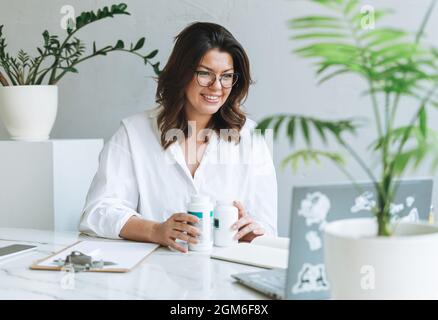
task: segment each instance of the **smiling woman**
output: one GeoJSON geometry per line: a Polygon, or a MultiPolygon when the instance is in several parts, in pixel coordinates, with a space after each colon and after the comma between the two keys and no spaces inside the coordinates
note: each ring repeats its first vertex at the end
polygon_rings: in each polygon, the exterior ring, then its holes
{"type": "Polygon", "coordinates": [[[185,112],[191,112],[195,111],[208,117],[216,113],[225,102],[230,94],[234,76],[233,60],[230,54],[226,52],[222,52],[217,49],[210,49],[204,56],[201,61],[197,71],[194,71],[196,75],[189,84],[186,90],[187,102],[185,112]],[[219,81],[217,81],[218,76],[215,74],[219,74],[219,81]]]}
{"type": "Polygon", "coordinates": [[[99,168],[89,191],[80,226],[80,230],[86,233],[111,238],[123,238],[132,240],[158,243],[183,252],[187,251],[185,244],[195,244],[199,241],[198,218],[187,213],[189,199],[194,195],[208,196],[212,200],[231,204],[238,208],[239,218],[234,223],[235,239],[248,242],[266,233],[277,235],[277,187],[276,176],[271,154],[264,139],[255,137],[252,132],[256,125],[254,121],[247,119],[240,106],[247,95],[251,81],[248,57],[239,42],[224,28],[216,24],[198,22],[188,26],[177,36],[175,46],[164,69],[159,76],[156,97],[157,107],[123,120],[120,128],[108,142],[101,154],[99,168]],[[243,156],[236,162],[236,154],[243,156]]]}
{"type": "Polygon", "coordinates": [[[228,30],[216,24],[210,23],[194,23],[183,30],[176,38],[175,46],[167,64],[159,78],[157,93],[157,102],[164,107],[158,117],[159,126],[162,131],[161,143],[165,149],[173,142],[167,140],[165,134],[169,129],[178,128],[187,133],[189,129],[187,119],[198,113],[197,125],[199,130],[206,127],[216,130],[218,134],[220,129],[234,129],[239,131],[245,123],[246,118],[241,109],[241,104],[246,97],[251,82],[249,60],[243,48],[228,30]]]}

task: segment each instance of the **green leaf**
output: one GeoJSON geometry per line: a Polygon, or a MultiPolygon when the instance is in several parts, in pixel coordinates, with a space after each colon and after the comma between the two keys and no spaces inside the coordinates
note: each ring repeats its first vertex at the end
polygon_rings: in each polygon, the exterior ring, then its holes
{"type": "Polygon", "coordinates": [[[398,143],[404,139],[408,139],[415,138],[417,143],[421,143],[422,139],[419,127],[415,126],[402,126],[393,129],[390,133],[377,140],[372,143],[370,147],[372,147],[375,151],[381,147],[386,138],[393,144],[398,143]]]}
{"type": "Polygon", "coordinates": [[[75,22],[76,29],[78,29],[82,28],[85,24],[85,22],[82,13],[80,16],[76,17],[76,24],[75,22]]]}
{"type": "Polygon", "coordinates": [[[338,11],[342,10],[344,4],[344,0],[311,0],[314,2],[327,7],[334,10],[338,11]]]}
{"type": "Polygon", "coordinates": [[[301,118],[301,120],[300,122],[302,131],[306,144],[309,145],[311,144],[309,133],[309,129],[307,121],[305,118],[301,118]]]}
{"type": "Polygon", "coordinates": [[[123,49],[124,47],[124,42],[122,40],[118,40],[114,48],[115,49],[123,49]]]}
{"type": "Polygon", "coordinates": [[[67,28],[68,35],[83,27],[95,21],[107,18],[112,17],[117,14],[130,15],[126,10],[128,5],[122,3],[118,5],[112,5],[110,10],[106,5],[103,9],[98,9],[96,13],[92,11],[87,11],[83,12],[78,16],[76,17],[75,22],[75,29],[67,28]]]}
{"type": "Polygon", "coordinates": [[[395,156],[393,162],[393,168],[394,172],[396,175],[400,175],[405,172],[407,166],[410,160],[413,156],[413,155],[412,151],[411,153],[402,153],[395,156]]]}
{"type": "Polygon", "coordinates": [[[296,117],[295,116],[291,116],[290,118],[289,116],[289,121],[287,125],[287,135],[289,139],[289,141],[292,145],[294,143],[295,125],[295,121],[296,117]]]}
{"type": "Polygon", "coordinates": [[[319,16],[313,15],[315,16],[309,16],[291,19],[289,21],[291,26],[292,25],[305,23],[324,22],[324,23],[331,22],[337,22],[340,20],[336,17],[324,16],[319,16]]]}
{"type": "Polygon", "coordinates": [[[319,85],[331,79],[332,78],[337,76],[341,74],[347,73],[351,71],[350,69],[339,69],[325,76],[321,79],[318,81],[318,85],[319,85]]]}
{"type": "Polygon", "coordinates": [[[359,2],[358,0],[350,0],[346,5],[344,10],[344,14],[348,16],[352,11],[356,9],[359,2]]]}
{"type": "Polygon", "coordinates": [[[298,18],[288,20],[288,28],[298,30],[309,29],[328,29],[337,30],[344,29],[342,22],[339,18],[330,16],[308,16],[304,17],[298,18]]]}
{"type": "Polygon", "coordinates": [[[47,30],[46,30],[42,33],[45,45],[48,45],[49,43],[50,38],[49,34],[47,30]]]}
{"type": "Polygon", "coordinates": [[[377,29],[365,30],[364,33],[359,36],[359,39],[362,41],[369,40],[373,40],[381,38],[389,38],[393,37],[406,36],[407,34],[408,33],[402,30],[390,27],[382,27],[377,29]]]}
{"type": "Polygon", "coordinates": [[[121,13],[125,12],[125,11],[127,8],[128,7],[127,4],[123,3],[121,3],[117,5],[116,6],[115,8],[117,9],[113,9],[113,12],[117,12],[121,13]]]}
{"type": "Polygon", "coordinates": [[[387,46],[374,52],[373,53],[374,56],[395,56],[401,59],[402,58],[409,58],[413,55],[417,48],[417,45],[413,43],[400,43],[396,44],[390,44],[387,46]]]}
{"type": "Polygon", "coordinates": [[[408,35],[408,33],[402,30],[397,29],[393,28],[378,28],[380,29],[368,30],[366,31],[358,38],[362,41],[372,41],[381,40],[385,41],[392,40],[392,41],[404,37],[408,35]]]}
{"type": "Polygon", "coordinates": [[[151,59],[155,57],[157,55],[158,51],[159,50],[154,50],[146,56],[145,59],[151,59]]]}
{"type": "Polygon", "coordinates": [[[144,46],[145,41],[145,37],[141,37],[143,38],[139,39],[135,46],[134,45],[133,51],[136,51],[140,49],[144,46]]]}
{"type": "MultiPolygon", "coordinates": [[[[102,17],[105,17],[112,16],[112,15],[109,10],[108,7],[104,7],[102,10],[102,17]]],[[[111,10],[112,13],[115,10],[111,10]]],[[[116,6],[115,8],[117,8],[116,6]]]]}
{"type": "Polygon", "coordinates": [[[273,117],[268,117],[261,120],[258,124],[256,128],[256,129],[260,130],[263,135],[267,129],[274,118],[276,116],[271,116],[273,117]]]}
{"type": "Polygon", "coordinates": [[[393,162],[394,170],[395,174],[399,176],[403,174],[407,169],[409,165],[412,165],[413,169],[416,169],[426,156],[427,155],[429,146],[425,143],[421,143],[420,145],[409,150],[395,155],[393,162]]]}
{"type": "Polygon", "coordinates": [[[314,39],[325,39],[330,38],[337,39],[341,39],[346,37],[346,35],[341,33],[332,33],[324,32],[321,32],[317,33],[308,33],[297,35],[290,38],[297,40],[314,39]]]}
{"type": "Polygon", "coordinates": [[[61,68],[64,70],[69,72],[78,73],[78,70],[76,68],[72,67],[69,67],[65,68],[61,68]]]}
{"type": "Polygon", "coordinates": [[[314,126],[324,144],[327,144],[327,138],[324,131],[323,123],[321,121],[315,120],[313,123],[314,126]]]}
{"type": "Polygon", "coordinates": [[[277,120],[275,124],[273,129],[274,131],[274,138],[275,140],[278,136],[279,129],[282,123],[285,119],[286,118],[285,115],[281,115],[277,117],[277,120]]]}
{"type": "Polygon", "coordinates": [[[425,138],[427,134],[427,116],[426,111],[424,106],[420,108],[418,116],[419,118],[419,125],[420,131],[423,137],[425,138]]]}
{"type": "Polygon", "coordinates": [[[352,45],[343,43],[326,43],[322,42],[299,48],[294,51],[304,57],[309,57],[320,58],[345,64],[351,63],[361,56],[361,52],[360,49],[352,45]]]}
{"type": "Polygon", "coordinates": [[[284,159],[282,161],[280,165],[283,170],[289,163],[291,166],[293,171],[297,170],[300,162],[303,162],[306,166],[313,162],[319,165],[321,161],[320,157],[321,158],[325,158],[332,161],[338,165],[342,166],[346,163],[343,158],[340,154],[332,152],[323,151],[317,150],[310,150],[304,149],[306,150],[300,150],[296,151],[289,155],[284,159]]]}
{"type": "Polygon", "coordinates": [[[89,12],[90,20],[92,22],[93,22],[99,19],[97,18],[96,14],[92,11],[89,12]]]}
{"type": "Polygon", "coordinates": [[[158,75],[162,72],[161,71],[159,68],[160,62],[158,62],[152,65],[153,67],[153,69],[156,75],[158,75]]]}

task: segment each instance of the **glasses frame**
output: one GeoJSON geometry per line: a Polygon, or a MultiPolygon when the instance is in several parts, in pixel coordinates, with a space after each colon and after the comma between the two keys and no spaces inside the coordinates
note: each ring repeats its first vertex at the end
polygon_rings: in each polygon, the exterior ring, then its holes
{"type": "Polygon", "coordinates": [[[217,81],[218,77],[219,77],[219,82],[224,89],[229,89],[233,87],[237,82],[240,74],[236,72],[230,73],[226,73],[222,74],[219,76],[216,73],[209,71],[199,70],[197,70],[195,71],[197,83],[202,87],[211,87],[217,81]],[[211,80],[211,83],[207,85],[202,85],[199,80],[199,74],[201,73],[208,73],[211,75],[212,73],[215,77],[214,80],[211,80]],[[227,87],[223,85],[222,80],[224,75],[229,75],[232,74],[234,80],[231,86],[227,87]]]}

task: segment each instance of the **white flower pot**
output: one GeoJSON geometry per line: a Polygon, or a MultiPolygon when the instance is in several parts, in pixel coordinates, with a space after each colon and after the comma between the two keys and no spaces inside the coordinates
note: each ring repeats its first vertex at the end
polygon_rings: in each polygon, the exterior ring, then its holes
{"type": "Polygon", "coordinates": [[[40,141],[49,139],[50,133],[57,115],[58,93],[58,86],[50,86],[42,85],[40,86],[14,86],[0,87],[0,117],[13,140],[32,141],[40,141]]]}
{"type": "Polygon", "coordinates": [[[438,226],[421,223],[401,223],[395,226],[395,234],[391,237],[377,237],[377,224],[375,219],[348,219],[331,222],[327,224],[324,231],[324,250],[326,270],[331,290],[331,298],[336,299],[438,299],[438,226]]]}

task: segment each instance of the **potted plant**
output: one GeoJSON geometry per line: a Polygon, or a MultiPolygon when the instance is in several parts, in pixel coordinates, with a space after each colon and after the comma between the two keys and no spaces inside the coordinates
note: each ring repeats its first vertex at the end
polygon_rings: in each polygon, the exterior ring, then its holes
{"type": "Polygon", "coordinates": [[[153,64],[149,61],[156,56],[158,49],[144,55],[139,52],[143,47],[145,42],[144,36],[135,43],[126,48],[123,40],[118,40],[115,44],[98,48],[94,41],[91,53],[86,53],[85,43],[76,37],[77,32],[95,22],[118,15],[129,15],[126,3],[117,4],[94,11],[83,12],[74,19],[70,19],[66,29],[66,37],[62,40],[56,35],[49,34],[47,30],[43,32],[43,46],[37,48],[38,55],[32,57],[21,49],[15,58],[6,51],[7,44],[3,32],[3,25],[0,25],[0,115],[12,139],[17,140],[36,141],[47,140],[54,123],[57,111],[58,91],[57,83],[68,73],[77,73],[79,64],[94,57],[103,56],[115,51],[133,54],[141,58],[146,65],[150,64],[157,75],[159,71],[159,62],[153,64]]]}
{"type": "Polygon", "coordinates": [[[438,50],[424,43],[424,31],[436,3],[432,0],[418,31],[413,35],[397,28],[381,27],[371,29],[366,27],[367,14],[371,14],[377,23],[388,11],[363,12],[357,0],[312,0],[327,10],[326,15],[300,17],[289,21],[295,41],[306,41],[305,45],[296,50],[297,55],[315,60],[319,84],[345,74],[353,74],[363,79],[367,87],[365,93],[370,99],[377,135],[371,137],[369,151],[371,158],[377,159],[377,166],[362,158],[351,142],[363,123],[355,119],[331,121],[291,114],[280,114],[267,117],[260,122],[258,127],[263,132],[269,127],[273,127],[275,138],[283,127],[288,138],[293,143],[297,130],[301,131],[306,147],[301,150],[296,150],[283,160],[282,165],[292,164],[294,168],[301,162],[319,161],[322,157],[335,163],[354,184],[356,179],[344,166],[346,153],[359,165],[374,184],[377,196],[373,219],[351,219],[328,222],[324,232],[324,256],[332,297],[336,299],[438,298],[438,227],[420,223],[395,224],[391,218],[391,204],[397,191],[398,181],[409,170],[415,168],[431,155],[433,168],[438,165],[438,135],[427,124],[429,109],[437,106],[438,72],[438,50]],[[406,98],[413,102],[410,110],[402,110],[399,103],[406,98]],[[316,134],[326,146],[318,149],[311,147],[316,134]],[[404,123],[399,114],[406,111],[413,114],[408,123],[404,123]],[[334,152],[328,149],[331,142],[336,142],[342,151],[334,152]]]}

